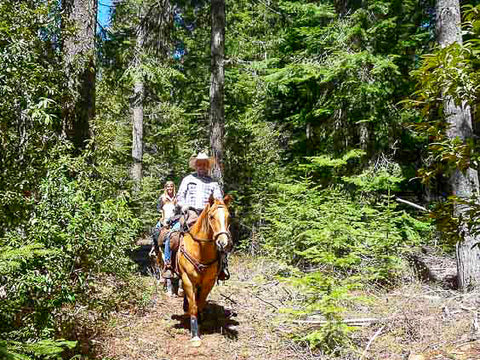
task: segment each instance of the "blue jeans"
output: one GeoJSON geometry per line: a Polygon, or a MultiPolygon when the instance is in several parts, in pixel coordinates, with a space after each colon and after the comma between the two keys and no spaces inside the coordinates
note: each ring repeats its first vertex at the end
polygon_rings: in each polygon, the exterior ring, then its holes
{"type": "Polygon", "coordinates": [[[180,230],[180,222],[176,222],[171,229],[171,230],[168,234],[165,240],[165,244],[164,253],[165,262],[170,262],[171,260],[170,241],[171,232],[180,230]]]}

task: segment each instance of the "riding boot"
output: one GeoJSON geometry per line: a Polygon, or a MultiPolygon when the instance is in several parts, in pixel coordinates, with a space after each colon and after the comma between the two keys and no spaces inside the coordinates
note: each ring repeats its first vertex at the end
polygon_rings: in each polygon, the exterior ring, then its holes
{"type": "Polygon", "coordinates": [[[220,270],[218,276],[218,280],[224,281],[229,280],[230,276],[230,274],[228,268],[228,260],[226,255],[224,254],[221,255],[220,266],[220,270]]]}
{"type": "Polygon", "coordinates": [[[219,274],[218,276],[218,280],[224,281],[229,280],[230,276],[228,269],[222,269],[219,274]]]}
{"type": "Polygon", "coordinates": [[[170,279],[173,277],[172,270],[172,266],[170,261],[166,261],[165,264],[162,274],[162,277],[166,279],[170,279]]]}

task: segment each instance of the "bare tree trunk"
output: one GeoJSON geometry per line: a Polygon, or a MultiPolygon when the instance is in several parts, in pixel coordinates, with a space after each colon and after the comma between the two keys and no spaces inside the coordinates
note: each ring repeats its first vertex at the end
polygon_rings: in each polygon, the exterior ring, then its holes
{"type": "Polygon", "coordinates": [[[348,135],[346,119],[347,114],[343,107],[343,104],[339,104],[337,108],[334,110],[333,119],[333,149],[336,154],[340,154],[346,149],[348,148],[348,135]]]}
{"type": "Polygon", "coordinates": [[[63,7],[64,15],[62,25],[64,37],[63,42],[63,51],[66,77],[68,86],[63,103],[63,134],[72,141],[76,149],[83,149],[90,136],[90,123],[95,115],[95,43],[97,0],[63,0],[63,7]]]}
{"type": "MultiPolygon", "coordinates": [[[[135,191],[139,191],[142,178],[143,145],[143,121],[144,115],[143,111],[144,91],[144,79],[139,75],[142,58],[145,35],[143,26],[141,21],[137,30],[137,39],[135,49],[134,66],[136,69],[136,77],[134,83],[134,90],[132,102],[132,121],[133,125],[132,130],[132,157],[133,161],[132,172],[132,178],[135,184],[135,191]]],[[[142,12],[140,12],[140,19],[142,19],[142,12]]]]}
{"type": "Polygon", "coordinates": [[[334,0],[334,3],[335,9],[338,15],[342,17],[346,15],[347,11],[347,5],[348,1],[344,0],[334,0]]]}
{"type": "Polygon", "coordinates": [[[210,99],[210,143],[213,155],[216,161],[213,170],[213,175],[223,187],[223,149],[224,127],[224,59],[225,35],[225,0],[212,0],[211,5],[211,72],[210,99]]]}
{"type": "MultiPolygon", "coordinates": [[[[459,288],[464,290],[477,287],[480,282],[480,248],[474,245],[480,242],[480,238],[476,237],[467,226],[469,205],[455,204],[454,215],[459,218],[460,222],[459,228],[460,240],[456,245],[458,280],[459,288]]],[[[460,5],[458,0],[437,0],[436,9],[436,26],[438,43],[442,48],[456,42],[462,44],[461,26],[460,5]]],[[[444,101],[444,114],[449,126],[447,130],[447,136],[451,139],[459,138],[464,141],[472,138],[473,134],[470,105],[464,104],[460,107],[456,105],[451,97],[445,96],[444,101]]],[[[457,168],[450,179],[453,193],[461,200],[470,200],[474,194],[478,194],[479,186],[478,175],[476,170],[469,168],[464,172],[457,168]]]]}

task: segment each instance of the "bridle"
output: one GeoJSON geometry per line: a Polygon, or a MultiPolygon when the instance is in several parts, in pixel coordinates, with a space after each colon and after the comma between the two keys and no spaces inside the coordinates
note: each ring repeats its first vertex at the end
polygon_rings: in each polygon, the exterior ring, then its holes
{"type": "MultiPolygon", "coordinates": [[[[219,236],[222,235],[226,235],[229,241],[233,240],[231,234],[228,230],[228,229],[224,231],[220,231],[216,233],[214,232],[213,238],[211,239],[204,239],[196,237],[190,232],[189,228],[186,233],[188,233],[194,241],[207,243],[208,242],[216,242],[219,236]]],[[[213,229],[213,227],[211,223],[210,216],[207,214],[209,226],[213,229]]],[[[215,211],[221,208],[226,208],[225,206],[221,205],[216,205],[216,207],[215,211]]],[[[209,210],[209,214],[210,212],[212,210],[209,210]]]]}
{"type": "MultiPolygon", "coordinates": [[[[189,254],[188,253],[185,248],[183,242],[182,242],[179,250],[189,262],[193,265],[197,272],[202,273],[211,265],[218,262],[221,263],[224,251],[222,250],[218,250],[218,257],[214,260],[208,263],[201,263],[196,259],[189,254]]],[[[197,242],[201,242],[205,243],[216,242],[219,236],[223,234],[227,236],[228,240],[231,241],[232,239],[231,235],[228,229],[224,231],[220,231],[214,234],[212,239],[204,239],[195,237],[190,231],[190,227],[185,233],[189,234],[192,239],[197,242]]],[[[213,227],[210,220],[210,216],[207,214],[209,226],[213,229],[213,227]]],[[[216,210],[220,208],[224,208],[226,207],[218,204],[216,210]]],[[[210,208],[209,214],[211,210],[210,208]]]]}

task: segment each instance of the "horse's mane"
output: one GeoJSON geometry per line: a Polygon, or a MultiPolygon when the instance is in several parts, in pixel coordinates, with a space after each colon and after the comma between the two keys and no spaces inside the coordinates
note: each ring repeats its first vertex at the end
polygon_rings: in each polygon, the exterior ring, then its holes
{"type": "Polygon", "coordinates": [[[205,233],[208,233],[210,229],[209,228],[209,224],[208,219],[206,219],[211,208],[216,205],[224,205],[225,207],[225,203],[221,200],[217,199],[215,199],[213,204],[207,203],[205,207],[199,216],[197,223],[201,224],[201,226],[199,230],[205,233]]]}
{"type": "Polygon", "coordinates": [[[210,209],[210,205],[208,202],[199,216],[199,218],[196,222],[200,225],[200,229],[199,229],[201,232],[208,233],[209,229],[209,225],[207,220],[206,218],[210,209]]]}

